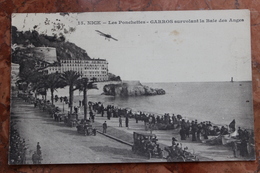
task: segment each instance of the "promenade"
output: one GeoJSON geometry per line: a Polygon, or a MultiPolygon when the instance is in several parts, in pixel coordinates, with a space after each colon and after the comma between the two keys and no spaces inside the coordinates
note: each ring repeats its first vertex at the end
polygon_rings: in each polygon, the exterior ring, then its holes
{"type": "MultiPolygon", "coordinates": [[[[133,143],[133,132],[151,133],[150,131],[146,131],[143,120],[136,123],[135,119],[129,119],[129,127],[125,127],[125,117],[122,118],[122,123],[123,127],[119,127],[119,119],[111,117],[108,121],[106,114],[106,110],[103,117],[99,114],[95,114],[95,121],[92,125],[98,130],[97,137],[89,136],[85,137],[77,133],[77,129],[74,127],[68,127],[62,122],[56,122],[49,116],[47,112],[43,112],[37,108],[34,108],[33,104],[30,104],[18,98],[12,98],[12,117],[16,117],[17,127],[23,138],[25,138],[29,149],[27,159],[30,164],[30,157],[34,149],[37,142],[39,142],[42,146],[43,157],[44,159],[42,163],[48,164],[51,163],[91,163],[124,162],[166,162],[166,159],[153,158],[149,160],[139,154],[132,153],[131,146],[133,143]],[[106,135],[102,133],[103,130],[102,125],[105,120],[108,126],[106,135]],[[112,159],[108,159],[111,154],[115,155],[112,159]],[[72,157],[74,161],[70,161],[72,157]]],[[[173,130],[153,130],[152,133],[156,135],[161,148],[164,149],[165,146],[170,146],[172,137],[176,138],[182,148],[188,147],[188,151],[196,155],[200,161],[224,161],[241,160],[244,158],[234,158],[232,148],[221,145],[211,145],[199,142],[195,142],[191,141],[191,137],[184,140],[180,140],[179,129],[173,130]]],[[[57,106],[62,110],[64,104],[59,101],[54,103],[57,106]]],[[[83,107],[80,107],[79,119],[83,119],[83,107]]],[[[64,114],[68,112],[68,105],[64,105],[64,114]]],[[[165,157],[168,153],[164,151],[163,156],[165,157]]]]}
{"type": "MultiPolygon", "coordinates": [[[[239,158],[234,158],[232,148],[226,146],[218,145],[212,145],[206,144],[199,142],[195,142],[191,141],[191,136],[185,140],[180,140],[179,130],[153,130],[152,133],[156,135],[161,148],[163,149],[166,146],[170,146],[172,142],[171,140],[173,136],[178,140],[177,143],[180,142],[182,146],[182,148],[187,147],[189,152],[193,153],[198,157],[200,161],[221,161],[225,160],[229,161],[234,160],[239,160],[239,158]]],[[[123,127],[119,127],[119,122],[118,118],[112,118],[109,120],[106,119],[106,117],[100,117],[98,114],[95,118],[95,124],[96,128],[102,132],[102,123],[106,122],[108,126],[107,133],[108,134],[115,137],[123,140],[129,143],[133,143],[133,132],[151,133],[145,130],[144,122],[140,121],[136,124],[135,119],[129,119],[129,128],[125,127],[124,118],[123,119],[123,127]]],[[[164,152],[164,157],[166,154],[164,152]]]]}
{"type": "Polygon", "coordinates": [[[33,104],[26,103],[22,99],[13,97],[12,100],[11,121],[15,124],[14,127],[18,132],[21,138],[25,140],[26,150],[26,164],[32,164],[32,155],[36,149],[37,141],[40,144],[42,153],[42,159],[41,164],[64,164],[106,163],[142,162],[157,162],[162,160],[148,160],[143,156],[133,154],[130,146],[123,144],[105,136],[98,134],[95,136],[86,136],[77,133],[77,129],[66,126],[63,122],[57,122],[47,113],[42,111],[38,107],[34,108],[33,104]]]}
{"type": "MultiPolygon", "coordinates": [[[[161,148],[164,149],[165,146],[170,146],[172,137],[174,137],[178,140],[177,142],[181,143],[182,148],[187,147],[189,152],[194,153],[198,157],[200,161],[220,161],[227,160],[225,161],[240,160],[244,159],[241,157],[234,158],[233,152],[231,147],[220,145],[211,145],[197,141],[198,142],[191,141],[191,136],[185,140],[180,140],[179,129],[174,130],[153,130],[152,133],[156,135],[161,148]]],[[[125,119],[126,118],[122,117],[122,123],[123,127],[119,127],[119,119],[111,117],[109,121],[107,118],[106,111],[103,117],[99,114],[94,113],[95,115],[95,121],[93,124],[102,135],[102,125],[105,120],[108,126],[106,135],[110,136],[113,138],[118,139],[128,144],[133,144],[133,132],[151,133],[145,130],[145,126],[143,120],[136,123],[135,119],[129,118],[129,127],[125,127],[125,119]]],[[[79,118],[83,118],[83,107],[80,108],[79,118]]],[[[59,100],[56,105],[62,108],[60,103],[59,100]]],[[[65,107],[65,112],[68,111],[67,104],[65,107]]],[[[164,152],[164,156],[167,155],[167,152],[164,152]]]]}

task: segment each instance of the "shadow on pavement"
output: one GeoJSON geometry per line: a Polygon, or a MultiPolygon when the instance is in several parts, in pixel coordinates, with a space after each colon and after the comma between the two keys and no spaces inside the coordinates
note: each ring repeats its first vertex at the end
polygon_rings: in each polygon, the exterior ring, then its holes
{"type": "MultiPolygon", "coordinates": [[[[130,149],[125,149],[117,148],[109,146],[94,146],[89,148],[96,152],[100,152],[105,155],[107,155],[114,159],[119,159],[123,162],[136,162],[140,163],[145,162],[161,162],[162,160],[163,159],[153,158],[149,159],[143,154],[142,153],[136,154],[133,153],[130,147],[128,148],[130,149]]],[[[166,160],[165,161],[166,163],[166,160]]]]}
{"type": "Polygon", "coordinates": [[[128,157],[135,158],[136,156],[136,155],[132,153],[131,147],[128,148],[130,149],[115,148],[116,147],[106,146],[93,146],[89,148],[96,152],[101,152],[105,154],[109,154],[110,156],[117,155],[125,156],[127,155],[128,157]]]}
{"type": "Polygon", "coordinates": [[[72,127],[69,127],[62,121],[59,122],[54,120],[55,119],[49,118],[47,119],[43,119],[43,121],[47,122],[44,124],[49,124],[61,127],[65,127],[70,128],[72,127]]]}
{"type": "Polygon", "coordinates": [[[69,135],[78,136],[85,136],[81,134],[78,134],[76,129],[60,129],[56,131],[61,132],[69,135]]]}

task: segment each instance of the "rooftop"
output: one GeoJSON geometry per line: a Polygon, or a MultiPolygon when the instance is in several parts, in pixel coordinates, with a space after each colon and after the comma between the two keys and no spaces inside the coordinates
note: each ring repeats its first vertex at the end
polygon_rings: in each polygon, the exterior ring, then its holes
{"type": "Polygon", "coordinates": [[[77,60],[84,61],[106,61],[106,59],[98,59],[100,58],[96,59],[92,58],[94,59],[83,59],[85,60],[81,59],[63,59],[61,60],[66,60],[79,61],[77,60]]]}

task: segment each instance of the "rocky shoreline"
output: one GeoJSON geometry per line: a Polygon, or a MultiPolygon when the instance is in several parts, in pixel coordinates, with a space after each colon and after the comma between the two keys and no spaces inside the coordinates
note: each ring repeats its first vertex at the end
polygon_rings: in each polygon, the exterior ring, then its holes
{"type": "Polygon", "coordinates": [[[159,95],[163,95],[166,93],[164,89],[158,88],[152,88],[148,86],[144,85],[143,85],[138,81],[123,81],[123,82],[116,84],[108,84],[103,87],[103,94],[105,95],[116,96],[120,96],[124,97],[129,96],[144,96],[159,95]]]}

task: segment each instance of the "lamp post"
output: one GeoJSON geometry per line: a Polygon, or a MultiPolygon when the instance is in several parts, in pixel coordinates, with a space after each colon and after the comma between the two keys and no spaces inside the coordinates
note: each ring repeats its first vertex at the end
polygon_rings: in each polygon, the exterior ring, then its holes
{"type": "Polygon", "coordinates": [[[63,105],[63,114],[64,112],[64,100],[62,101],[63,105]]]}

